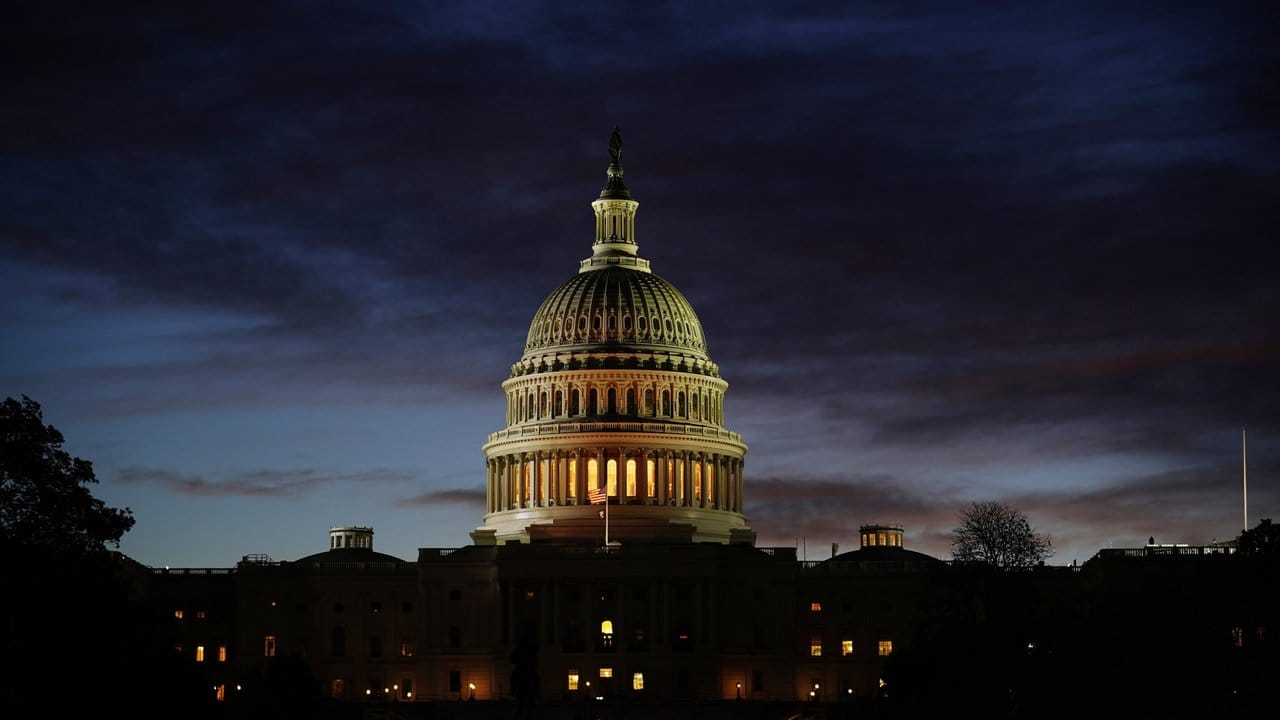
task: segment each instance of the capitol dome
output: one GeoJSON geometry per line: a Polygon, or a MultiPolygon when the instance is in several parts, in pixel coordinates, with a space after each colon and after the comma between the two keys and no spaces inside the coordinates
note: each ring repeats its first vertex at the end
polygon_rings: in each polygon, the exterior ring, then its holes
{"type": "Polygon", "coordinates": [[[594,356],[638,358],[645,367],[685,365],[694,372],[716,375],[716,368],[710,361],[701,325],[690,303],[674,285],[649,271],[627,266],[587,267],[553,290],[542,304],[532,321],[521,361],[515,368],[516,373],[534,372],[594,356]]]}
{"type": "Polygon", "coordinates": [[[754,536],[742,513],[742,472],[747,448],[740,435],[723,427],[723,399],[727,386],[709,355],[704,331],[691,304],[675,286],[651,271],[649,261],[638,256],[634,220],[639,205],[623,182],[621,135],[616,129],[610,141],[606,186],[591,204],[596,218],[592,255],[579,263],[578,272],[551,291],[533,316],[522,355],[502,387],[507,397],[506,428],[491,434],[484,448],[488,468],[485,523],[471,534],[476,544],[549,540],[647,542],[698,541],[754,543],[754,536]]]}

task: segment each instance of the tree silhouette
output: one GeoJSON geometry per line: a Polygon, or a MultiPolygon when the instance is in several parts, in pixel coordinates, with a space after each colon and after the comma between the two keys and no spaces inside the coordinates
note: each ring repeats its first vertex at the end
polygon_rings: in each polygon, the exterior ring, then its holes
{"type": "Polygon", "coordinates": [[[1003,570],[1021,569],[1032,567],[1052,554],[1052,543],[1048,536],[1036,534],[1024,514],[1002,502],[975,502],[959,514],[960,525],[953,530],[952,553],[956,561],[967,563],[984,563],[1003,570]]]}
{"type": "Polygon", "coordinates": [[[40,405],[25,395],[20,402],[9,396],[0,407],[0,531],[7,549],[18,547],[55,557],[63,557],[106,552],[108,545],[118,546],[120,538],[135,525],[131,510],[112,508],[93,496],[88,486],[97,482],[91,463],[70,455],[62,449],[64,438],[57,429],[44,423],[40,405]]]}

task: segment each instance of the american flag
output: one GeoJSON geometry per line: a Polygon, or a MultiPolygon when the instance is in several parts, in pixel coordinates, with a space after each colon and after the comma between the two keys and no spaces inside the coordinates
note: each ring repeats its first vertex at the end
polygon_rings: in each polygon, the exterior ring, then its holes
{"type": "Polygon", "coordinates": [[[592,504],[603,504],[607,502],[607,492],[605,488],[598,488],[589,491],[588,496],[589,502],[592,504]]]}

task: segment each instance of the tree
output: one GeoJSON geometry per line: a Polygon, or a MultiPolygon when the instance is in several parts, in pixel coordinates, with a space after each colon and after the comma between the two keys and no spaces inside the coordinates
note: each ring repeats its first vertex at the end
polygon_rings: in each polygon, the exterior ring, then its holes
{"type": "Polygon", "coordinates": [[[1238,552],[1244,555],[1251,555],[1275,558],[1280,556],[1280,526],[1274,525],[1271,519],[1267,518],[1261,520],[1256,527],[1243,531],[1237,540],[1238,552]]]}
{"type": "Polygon", "coordinates": [[[44,423],[40,405],[25,395],[20,402],[9,396],[0,408],[0,538],[5,546],[22,548],[53,558],[105,553],[108,545],[118,547],[120,539],[135,523],[131,509],[112,508],[93,496],[88,486],[97,482],[90,462],[70,455],[62,449],[64,438],[57,429],[44,423]]]}
{"type": "Polygon", "coordinates": [[[1036,534],[1024,514],[1002,502],[975,502],[959,514],[960,525],[953,530],[952,553],[955,560],[962,562],[984,563],[1002,570],[1029,568],[1053,554],[1051,540],[1048,536],[1036,534]]]}

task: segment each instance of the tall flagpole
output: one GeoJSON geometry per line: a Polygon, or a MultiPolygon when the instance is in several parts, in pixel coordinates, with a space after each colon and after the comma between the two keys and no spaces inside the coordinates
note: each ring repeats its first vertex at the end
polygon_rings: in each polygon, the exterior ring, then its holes
{"type": "Polygon", "coordinates": [[[1242,474],[1243,496],[1243,509],[1244,529],[1246,532],[1249,528],[1248,520],[1247,497],[1247,458],[1245,429],[1242,427],[1242,474]]]}
{"type": "Polygon", "coordinates": [[[609,548],[609,519],[608,521],[609,513],[609,497],[607,489],[607,484],[606,482],[605,489],[605,546],[609,548]]]}

